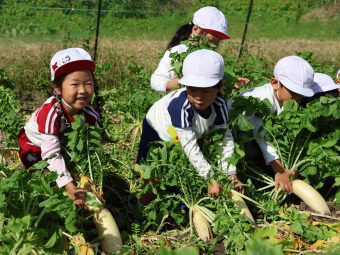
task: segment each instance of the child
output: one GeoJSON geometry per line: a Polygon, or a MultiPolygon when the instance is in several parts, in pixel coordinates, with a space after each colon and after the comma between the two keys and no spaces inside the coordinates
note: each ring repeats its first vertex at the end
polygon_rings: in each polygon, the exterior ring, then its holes
{"type": "Polygon", "coordinates": [[[340,84],[340,69],[339,69],[336,76],[336,84],[340,84]]]}
{"type": "Polygon", "coordinates": [[[28,168],[42,159],[48,159],[49,164],[48,169],[57,173],[59,176],[56,180],[58,187],[64,187],[67,191],[70,197],[77,206],[85,206],[84,195],[84,191],[77,188],[74,184],[70,173],[60,152],[60,145],[59,136],[70,126],[70,122],[74,122],[73,115],[83,114],[87,123],[94,125],[99,123],[99,116],[90,104],[94,91],[94,76],[95,64],[88,53],[84,50],[80,48],[69,48],[56,52],[50,61],[51,78],[54,95],[47,99],[42,106],[33,113],[31,117],[20,132],[18,139],[20,147],[20,158],[26,168],[28,168]]]}
{"type": "MultiPolygon", "coordinates": [[[[274,68],[274,76],[269,83],[259,87],[256,87],[240,95],[246,97],[250,96],[263,100],[268,99],[272,106],[271,111],[274,114],[278,114],[283,111],[283,103],[287,100],[292,99],[299,102],[304,97],[311,97],[314,93],[311,88],[313,81],[314,71],[308,62],[297,56],[290,56],[282,58],[278,61],[274,68]]],[[[290,173],[283,166],[275,149],[269,144],[262,139],[264,135],[263,131],[258,135],[259,130],[263,124],[262,119],[252,116],[248,119],[254,126],[253,132],[256,137],[256,141],[260,148],[267,164],[271,165],[271,167],[275,174],[275,188],[277,189],[279,185],[286,193],[293,193],[292,185],[290,179],[290,173]]],[[[229,99],[228,104],[233,103],[229,99]]]]}
{"type": "Polygon", "coordinates": [[[174,37],[169,44],[167,49],[157,68],[151,77],[151,86],[154,90],[164,92],[173,90],[178,87],[178,78],[175,77],[174,71],[172,71],[170,53],[176,52],[181,53],[187,51],[187,46],[179,43],[183,40],[186,40],[190,37],[199,36],[206,37],[208,41],[216,45],[218,45],[221,40],[225,40],[230,38],[226,32],[227,28],[227,21],[223,13],[214,7],[208,6],[202,8],[195,12],[192,23],[187,24],[181,27],[176,33],[174,37]]]}
{"type": "MultiPolygon", "coordinates": [[[[232,135],[227,125],[228,116],[224,99],[218,95],[223,86],[222,81],[224,74],[224,62],[222,56],[214,51],[202,49],[189,54],[185,59],[183,63],[183,78],[178,81],[186,87],[181,89],[176,90],[168,94],[156,102],[149,110],[143,122],[143,130],[138,153],[137,163],[146,158],[150,142],[162,140],[165,141],[170,141],[177,138],[189,160],[201,177],[205,178],[213,174],[212,168],[203,155],[196,140],[213,129],[222,128],[227,129],[223,143],[222,153],[223,157],[221,164],[222,170],[232,177],[234,184],[239,182],[236,175],[236,167],[228,164],[225,160],[233,154],[234,150],[234,144],[232,135]],[[175,130],[176,135],[172,134],[175,130]]],[[[213,179],[208,189],[209,194],[219,195],[221,186],[213,179]]]]}

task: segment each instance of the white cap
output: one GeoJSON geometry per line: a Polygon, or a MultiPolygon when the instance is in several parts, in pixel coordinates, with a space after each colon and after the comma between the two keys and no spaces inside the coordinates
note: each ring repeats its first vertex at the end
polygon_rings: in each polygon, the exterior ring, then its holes
{"type": "Polygon", "coordinates": [[[291,91],[298,94],[308,97],[315,95],[311,87],[313,83],[314,71],[310,64],[305,60],[300,57],[296,56],[288,56],[283,58],[278,61],[274,68],[274,77],[278,79],[282,85],[291,91]]]}
{"type": "Polygon", "coordinates": [[[211,50],[201,49],[191,53],[184,59],[182,71],[183,71],[183,77],[179,81],[180,84],[187,86],[202,88],[212,87],[212,86],[216,85],[219,81],[223,79],[224,73],[224,62],[223,58],[220,54],[216,52],[211,50]]]}
{"type": "Polygon", "coordinates": [[[70,73],[75,71],[87,69],[86,70],[95,71],[95,64],[88,52],[81,48],[69,48],[56,52],[52,58],[50,63],[51,79],[53,81],[64,74],[70,73]]]}
{"type": "Polygon", "coordinates": [[[229,39],[231,37],[226,33],[227,29],[227,21],[223,13],[216,8],[214,7],[208,6],[200,9],[194,13],[193,22],[193,24],[197,25],[203,29],[207,32],[215,36],[221,40],[229,39]]]}
{"type": "Polygon", "coordinates": [[[314,76],[314,82],[312,86],[313,87],[311,87],[315,94],[329,91],[337,89],[340,89],[340,85],[335,84],[331,77],[328,75],[321,73],[315,73],[314,76]]]}

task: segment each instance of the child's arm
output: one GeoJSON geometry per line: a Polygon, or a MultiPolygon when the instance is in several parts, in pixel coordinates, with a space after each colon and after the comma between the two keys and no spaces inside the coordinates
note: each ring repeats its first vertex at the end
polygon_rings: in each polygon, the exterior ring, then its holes
{"type": "Polygon", "coordinates": [[[234,144],[234,140],[231,132],[229,128],[227,128],[222,144],[221,166],[223,172],[229,175],[229,176],[236,175],[236,166],[228,163],[227,160],[230,157],[234,154],[235,145],[234,144]]]}
{"type": "MultiPolygon", "coordinates": [[[[154,73],[152,74],[150,82],[153,89],[157,91],[163,92],[167,91],[167,90],[168,85],[170,89],[171,84],[167,85],[169,81],[170,82],[175,78],[174,71],[171,71],[171,60],[169,56],[171,52],[167,51],[166,51],[163,57],[160,61],[158,66],[154,73]]],[[[178,85],[178,81],[177,80],[177,84],[175,80],[176,86],[178,85]]]]}
{"type": "MultiPolygon", "coordinates": [[[[205,158],[199,147],[195,133],[190,129],[184,129],[176,128],[176,132],[183,149],[188,158],[190,162],[194,167],[200,176],[206,179],[208,175],[213,176],[214,173],[212,168],[205,158]]],[[[221,190],[221,186],[215,179],[211,179],[211,180],[208,186],[208,194],[211,195],[218,196],[221,190]]]]}
{"type": "Polygon", "coordinates": [[[42,134],[41,153],[42,159],[51,158],[47,160],[49,164],[48,168],[50,171],[57,172],[58,176],[56,182],[59,188],[64,187],[67,191],[69,196],[72,200],[75,205],[81,207],[85,207],[85,193],[82,189],[78,189],[74,184],[72,180],[73,180],[69,171],[67,170],[65,162],[60,152],[60,144],[58,136],[52,135],[42,134]]]}
{"type": "Polygon", "coordinates": [[[77,188],[72,181],[71,181],[64,186],[67,191],[69,196],[72,200],[75,205],[79,207],[85,207],[86,205],[85,196],[86,194],[83,189],[77,188]]]}
{"type": "Polygon", "coordinates": [[[206,179],[208,175],[208,173],[213,174],[212,169],[212,168],[205,158],[199,147],[195,133],[190,129],[188,127],[187,129],[175,128],[176,130],[177,135],[182,147],[190,162],[194,167],[200,176],[206,179]]]}
{"type": "Polygon", "coordinates": [[[232,135],[232,133],[228,127],[226,131],[222,144],[221,166],[222,171],[228,175],[231,179],[232,183],[236,186],[238,192],[242,193],[243,194],[245,190],[240,180],[238,179],[237,174],[236,166],[228,163],[227,160],[230,157],[234,154],[235,145],[234,144],[234,139],[232,135]]]}
{"type": "Polygon", "coordinates": [[[274,160],[279,159],[279,155],[277,154],[276,149],[263,139],[267,133],[263,130],[259,132],[259,131],[263,126],[263,120],[260,118],[254,116],[250,116],[249,119],[250,123],[254,126],[253,133],[256,141],[260,148],[266,163],[268,165],[274,160]]]}
{"type": "Polygon", "coordinates": [[[51,158],[47,160],[49,164],[48,168],[49,170],[57,173],[58,177],[56,181],[58,186],[58,187],[62,187],[73,180],[69,171],[67,170],[66,165],[64,159],[61,154],[60,149],[61,151],[59,138],[55,135],[42,134],[41,149],[41,155],[42,159],[44,159],[51,158]]]}
{"type": "Polygon", "coordinates": [[[264,140],[265,132],[263,129],[262,132],[258,132],[259,128],[263,126],[263,120],[254,116],[253,116],[248,119],[254,126],[253,132],[256,140],[262,152],[264,158],[267,165],[271,165],[271,167],[275,174],[275,188],[276,190],[279,186],[282,187],[283,191],[289,193],[289,194],[293,192],[292,185],[290,179],[291,173],[284,168],[276,151],[276,149],[264,140]]]}

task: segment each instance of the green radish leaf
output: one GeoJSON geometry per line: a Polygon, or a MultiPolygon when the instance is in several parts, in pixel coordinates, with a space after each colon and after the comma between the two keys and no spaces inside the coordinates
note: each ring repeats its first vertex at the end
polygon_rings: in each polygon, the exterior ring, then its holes
{"type": "Polygon", "coordinates": [[[260,238],[254,238],[256,239],[251,239],[247,242],[246,247],[246,255],[264,255],[262,254],[271,255],[282,255],[284,254],[282,250],[281,245],[275,245],[266,240],[258,239],[260,238]]]}
{"type": "Polygon", "coordinates": [[[48,241],[44,244],[44,247],[47,248],[51,248],[56,245],[60,238],[60,233],[59,231],[55,231],[48,241]]]}
{"type": "Polygon", "coordinates": [[[254,233],[254,237],[261,238],[266,238],[275,237],[277,235],[278,231],[276,227],[272,226],[267,226],[269,227],[260,228],[256,229],[254,233]]]}
{"type": "Polygon", "coordinates": [[[304,231],[303,230],[301,223],[297,222],[294,222],[291,226],[292,231],[295,233],[299,235],[302,235],[304,231]]]}
{"type": "Polygon", "coordinates": [[[147,180],[151,178],[152,169],[151,167],[146,165],[147,166],[143,166],[144,179],[148,179],[147,180]]]}

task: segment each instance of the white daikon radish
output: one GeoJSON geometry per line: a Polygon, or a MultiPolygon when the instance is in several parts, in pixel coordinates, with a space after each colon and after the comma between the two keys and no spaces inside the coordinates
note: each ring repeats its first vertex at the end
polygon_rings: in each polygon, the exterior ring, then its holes
{"type": "Polygon", "coordinates": [[[86,176],[82,175],[79,183],[81,188],[87,191],[86,194],[86,204],[90,211],[93,212],[93,219],[97,229],[99,235],[101,246],[102,251],[108,254],[119,252],[122,247],[122,241],[119,229],[111,213],[108,209],[104,208],[102,202],[98,199],[97,195],[92,192],[96,190],[94,185],[92,181],[86,176]]]}
{"type": "Polygon", "coordinates": [[[108,209],[104,208],[99,208],[101,209],[96,210],[93,215],[94,216],[94,220],[101,242],[101,248],[104,252],[109,254],[117,252],[119,252],[122,247],[122,241],[119,229],[112,215],[108,209]]]}
{"type": "Polygon", "coordinates": [[[210,224],[208,220],[204,215],[198,206],[197,207],[196,205],[192,207],[192,216],[193,224],[197,233],[198,236],[202,241],[207,242],[211,239],[212,239],[213,236],[210,224]]]}
{"type": "Polygon", "coordinates": [[[243,199],[239,194],[239,193],[233,190],[231,190],[232,196],[232,198],[235,202],[237,206],[241,209],[241,214],[246,216],[254,225],[256,224],[254,219],[247,205],[243,199]]]}
{"type": "Polygon", "coordinates": [[[326,202],[319,192],[317,191],[311,186],[305,182],[301,180],[293,180],[292,183],[293,189],[293,193],[297,196],[309,207],[313,210],[319,213],[324,214],[330,214],[330,210],[326,202]]]}

